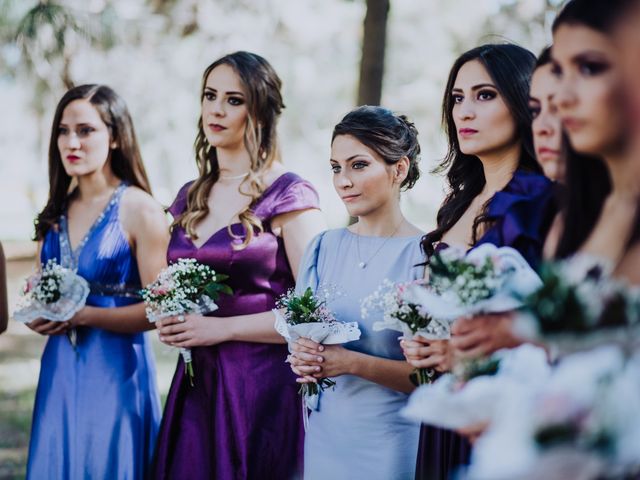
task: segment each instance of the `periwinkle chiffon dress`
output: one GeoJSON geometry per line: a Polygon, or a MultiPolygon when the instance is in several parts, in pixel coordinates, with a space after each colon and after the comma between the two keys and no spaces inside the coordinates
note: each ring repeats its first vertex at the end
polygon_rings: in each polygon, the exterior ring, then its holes
{"type": "MultiPolygon", "coordinates": [[[[504,189],[496,193],[489,203],[487,213],[491,226],[473,247],[489,242],[499,247],[509,246],[519,251],[534,268],[540,262],[545,239],[557,209],[554,184],[543,175],[521,171],[517,171],[504,189]]],[[[465,438],[452,431],[426,425],[421,428],[419,452],[416,469],[416,480],[447,480],[453,477],[461,467],[468,464],[471,451],[471,447],[465,438]]],[[[446,244],[440,242],[435,249],[447,248],[446,244]]]]}
{"type": "MultiPolygon", "coordinates": [[[[265,479],[284,480],[300,477],[302,465],[303,431],[301,408],[294,374],[285,362],[288,352],[285,344],[232,341],[212,346],[192,348],[192,355],[195,374],[193,387],[185,376],[183,361],[179,359],[165,407],[152,474],[152,478],[198,480],[265,479]]],[[[261,220],[265,231],[256,236],[244,250],[232,250],[233,239],[224,227],[216,232],[198,249],[179,226],[174,229],[167,256],[170,263],[182,258],[193,258],[210,266],[217,272],[229,275],[227,282],[234,292],[232,296],[222,295],[217,303],[219,307],[212,315],[218,317],[238,316],[270,311],[275,305],[276,299],[294,285],[294,278],[286,256],[283,239],[271,232],[270,219],[283,213],[318,208],[318,196],[311,185],[293,173],[285,173],[269,186],[251,208],[261,220]]],[[[185,210],[188,184],[180,191],[169,211],[175,216],[185,210]]],[[[231,226],[235,235],[243,235],[243,230],[239,223],[231,226]]]]}
{"type": "MultiPolygon", "coordinates": [[[[75,352],[66,335],[49,336],[43,353],[33,415],[27,470],[27,479],[143,479],[148,472],[160,419],[160,404],[156,384],[155,365],[149,340],[145,333],[123,334],[90,327],[78,327],[75,352]]],[[[71,251],[66,216],[61,217],[58,230],[49,230],[44,239],[41,255],[42,263],[54,258],[65,267],[74,268],[89,282],[91,289],[86,305],[104,308],[121,307],[139,302],[140,280],[136,261],[119,221],[120,199],[127,186],[124,182],[116,190],[107,206],[75,250],[71,251]]]]}
{"type": "MultiPolygon", "coordinates": [[[[305,480],[352,480],[356,479],[379,480],[401,480],[414,478],[420,425],[402,418],[398,411],[406,404],[408,395],[354,375],[342,375],[334,379],[337,385],[320,393],[316,409],[311,411],[305,439],[305,480]]],[[[345,348],[370,355],[395,360],[405,361],[399,343],[399,333],[391,330],[374,331],[372,325],[378,319],[374,314],[362,319],[360,305],[362,300],[376,291],[385,279],[395,282],[405,282],[423,278],[424,267],[420,246],[420,236],[388,238],[356,235],[345,228],[326,232],[318,236],[306,251],[301,267],[296,289],[302,292],[309,286],[315,291],[320,287],[328,287],[339,292],[326,303],[338,320],[347,322],[358,321],[362,334],[359,340],[344,344],[345,348]],[[363,270],[357,265],[364,260],[368,265],[363,270]]]]}

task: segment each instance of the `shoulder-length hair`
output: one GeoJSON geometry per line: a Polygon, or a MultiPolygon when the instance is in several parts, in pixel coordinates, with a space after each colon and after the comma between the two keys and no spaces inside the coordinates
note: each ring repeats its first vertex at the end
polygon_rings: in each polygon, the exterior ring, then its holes
{"type": "MultiPolygon", "coordinates": [[[[239,51],[220,58],[207,67],[202,77],[201,103],[204,97],[204,90],[208,76],[219,65],[228,65],[237,74],[244,89],[248,111],[247,124],[245,131],[244,144],[250,156],[251,162],[250,175],[240,184],[240,191],[251,198],[251,202],[247,208],[239,213],[239,219],[245,231],[244,241],[239,245],[233,244],[233,249],[243,249],[249,244],[253,237],[255,229],[263,231],[262,223],[252,210],[253,205],[265,190],[264,174],[275,162],[280,160],[277,138],[277,120],[284,106],[281,91],[282,83],[272,66],[262,57],[254,53],[239,51]]],[[[175,218],[171,227],[182,226],[190,237],[196,238],[195,226],[206,217],[209,212],[207,201],[211,189],[219,177],[219,166],[216,149],[208,143],[204,131],[202,115],[198,121],[198,131],[195,142],[196,163],[199,171],[199,176],[188,189],[186,210],[175,218]]],[[[229,224],[227,229],[231,237],[236,237],[229,224]]]]}
{"type": "Polygon", "coordinates": [[[72,178],[65,171],[58,146],[59,126],[65,108],[72,102],[78,100],[86,100],[94,107],[109,130],[111,140],[117,146],[110,150],[109,163],[114,176],[151,194],[151,189],[141,156],[132,120],[124,100],[113,90],[105,85],[88,84],[75,87],[67,91],[58,103],[54,115],[48,153],[49,187],[48,201],[44,208],[36,218],[34,240],[42,240],[50,228],[57,224],[60,216],[66,208],[72,182],[72,178]]]}
{"type": "MultiPolygon", "coordinates": [[[[511,44],[486,44],[465,52],[455,61],[448,78],[442,104],[442,121],[448,142],[448,150],[444,159],[433,172],[440,173],[445,172],[449,191],[437,214],[437,228],[424,236],[422,242],[422,248],[428,259],[434,253],[434,245],[462,216],[469,207],[475,197],[481,193],[486,181],[481,160],[476,156],[461,152],[452,111],[454,104],[452,93],[459,71],[463,65],[471,61],[479,61],[485,68],[510,111],[516,125],[516,134],[521,144],[517,169],[538,172],[542,171],[535,157],[531,127],[531,115],[528,104],[530,79],[536,60],[535,55],[524,48],[511,44]]],[[[474,220],[473,231],[473,242],[477,241],[479,227],[488,221],[483,212],[474,220]]]]}

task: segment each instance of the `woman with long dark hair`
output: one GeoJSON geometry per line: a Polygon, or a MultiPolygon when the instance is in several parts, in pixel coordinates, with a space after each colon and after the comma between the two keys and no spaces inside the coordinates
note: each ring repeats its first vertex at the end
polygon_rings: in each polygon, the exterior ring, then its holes
{"type": "Polygon", "coordinates": [[[47,204],[36,220],[35,238],[39,243],[39,263],[54,260],[65,267],[73,269],[88,281],[91,290],[85,306],[68,322],[61,323],[38,319],[28,325],[48,338],[42,358],[30,440],[27,478],[144,478],[148,471],[160,418],[160,405],[156,385],[154,361],[149,340],[143,332],[151,328],[139,292],[142,285],[151,282],[166,264],[164,254],[168,241],[167,223],[162,208],[152,197],[129,113],[123,100],[110,88],[102,85],[83,85],[69,90],[59,102],[54,115],[49,151],[49,196],[47,204]],[[71,328],[76,330],[75,348],[62,333],[71,328]]]}
{"type": "MultiPolygon", "coordinates": [[[[490,44],[475,48],[461,55],[451,69],[443,101],[443,122],[448,139],[449,150],[438,170],[446,171],[449,192],[438,212],[436,229],[423,237],[422,246],[428,261],[435,250],[452,246],[468,249],[484,243],[514,247],[533,265],[540,260],[544,239],[554,214],[553,194],[550,181],[542,175],[534,153],[531,128],[531,115],[528,104],[530,76],[535,63],[535,56],[523,48],[509,44],[490,44]]],[[[426,426],[422,430],[416,477],[428,479],[447,479],[457,466],[468,462],[469,448],[465,440],[452,432],[426,426]]],[[[450,368],[449,341],[430,341],[419,339],[401,341],[406,358],[413,366],[445,371],[450,368]]]]}
{"type": "Polygon", "coordinates": [[[284,479],[294,477],[301,472],[303,440],[302,416],[294,375],[284,362],[288,351],[284,340],[274,329],[275,317],[271,311],[278,297],[293,286],[302,253],[309,242],[325,225],[318,208],[318,195],[309,182],[286,170],[279,161],[277,121],[284,106],[280,91],[281,81],[270,64],[261,56],[247,52],[237,52],[222,57],[205,69],[200,93],[201,109],[195,146],[199,177],[181,189],[169,210],[175,219],[167,255],[169,263],[181,258],[193,258],[230,277],[227,282],[234,295],[223,295],[217,303],[219,307],[211,316],[189,315],[168,318],[158,323],[160,340],[169,345],[191,348],[194,368],[193,386],[185,375],[183,360],[179,360],[166,403],[152,474],[152,478],[227,479],[284,479]]]}

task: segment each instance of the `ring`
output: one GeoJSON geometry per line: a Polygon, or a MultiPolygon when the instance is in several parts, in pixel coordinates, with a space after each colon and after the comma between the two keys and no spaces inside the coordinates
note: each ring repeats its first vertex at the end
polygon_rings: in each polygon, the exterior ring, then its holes
{"type": "Polygon", "coordinates": [[[179,316],[178,314],[177,320],[180,322],[185,322],[185,318],[184,315],[180,314],[179,316]]]}

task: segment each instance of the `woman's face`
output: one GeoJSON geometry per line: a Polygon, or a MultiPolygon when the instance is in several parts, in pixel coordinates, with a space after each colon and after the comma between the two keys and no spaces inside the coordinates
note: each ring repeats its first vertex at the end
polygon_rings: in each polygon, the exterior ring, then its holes
{"type": "Polygon", "coordinates": [[[503,153],[518,144],[516,132],[516,124],[502,96],[484,66],[478,60],[473,60],[466,63],[460,68],[451,93],[454,103],[452,113],[457,132],[457,137],[462,153],[481,157],[503,153]]]}
{"type": "Polygon", "coordinates": [[[612,41],[602,33],[582,25],[561,25],[554,34],[554,42],[552,51],[553,69],[559,80],[555,101],[564,127],[573,148],[580,153],[602,156],[618,153],[624,145],[625,133],[625,125],[619,69],[617,65],[616,50],[612,41]]]}
{"type": "Polygon", "coordinates": [[[399,202],[399,186],[406,176],[405,164],[387,165],[376,152],[364,145],[351,135],[339,135],[333,140],[330,161],[333,177],[334,188],[346,206],[349,215],[356,217],[362,217],[378,210],[389,202],[399,202]]]}
{"type": "Polygon", "coordinates": [[[248,116],[246,94],[239,77],[229,65],[224,64],[216,67],[210,72],[205,83],[204,94],[202,102],[202,121],[206,139],[211,146],[221,149],[235,150],[244,147],[244,137],[248,116]]]}
{"type": "Polygon", "coordinates": [[[94,106],[88,100],[80,99],[71,102],[64,108],[58,128],[57,144],[65,171],[70,176],[82,176],[92,174],[104,167],[110,156],[110,148],[115,148],[115,144],[111,144],[111,137],[109,129],[94,106]]]}
{"type": "Polygon", "coordinates": [[[532,128],[534,145],[537,159],[544,171],[545,175],[553,180],[562,180],[564,168],[561,164],[562,126],[554,100],[555,93],[559,82],[552,71],[552,65],[548,63],[539,67],[534,71],[531,82],[529,105],[533,117],[532,128]]]}

